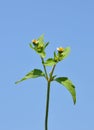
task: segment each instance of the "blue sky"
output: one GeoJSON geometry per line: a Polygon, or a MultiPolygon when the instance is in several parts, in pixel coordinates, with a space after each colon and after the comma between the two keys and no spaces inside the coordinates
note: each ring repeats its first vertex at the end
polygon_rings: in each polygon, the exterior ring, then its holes
{"type": "Polygon", "coordinates": [[[38,55],[34,51],[29,48],[29,44],[33,38],[38,38],[41,34],[45,34],[45,41],[50,41],[50,44],[47,49],[47,56],[53,56],[53,52],[57,47],[61,46],[65,47],[70,46],[71,48],[71,52],[68,58],[67,58],[62,62],[57,65],[55,72],[57,74],[60,76],[66,76],[70,78],[76,86],[77,96],[77,103],[74,107],[71,96],[67,90],[63,87],[57,83],[52,82],[51,91],[50,101],[49,116],[49,130],[85,130],[94,129],[94,105],[93,101],[94,97],[94,88],[93,84],[94,76],[93,78],[94,72],[94,14],[94,0],[59,0],[23,0],[18,0],[14,1],[10,0],[1,0],[0,3],[0,67],[0,126],[0,130],[44,130],[45,105],[46,101],[46,83],[44,79],[40,78],[28,80],[17,85],[14,84],[15,81],[21,78],[28,72],[35,68],[43,69],[38,55]]]}

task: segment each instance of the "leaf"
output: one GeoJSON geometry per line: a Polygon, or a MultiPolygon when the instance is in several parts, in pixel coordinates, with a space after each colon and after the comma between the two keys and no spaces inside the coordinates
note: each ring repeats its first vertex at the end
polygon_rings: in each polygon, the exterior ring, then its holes
{"type": "Polygon", "coordinates": [[[16,83],[16,84],[28,79],[33,78],[42,77],[40,76],[45,76],[45,74],[39,69],[35,69],[33,70],[27,74],[24,76],[26,77],[24,77],[20,80],[14,83],[16,83]]]}
{"type": "Polygon", "coordinates": [[[70,52],[70,47],[66,47],[68,48],[65,48],[62,54],[61,60],[65,59],[69,54],[70,52]]]}
{"type": "Polygon", "coordinates": [[[44,43],[44,34],[42,34],[38,39],[39,43],[45,44],[44,43]]]}
{"type": "Polygon", "coordinates": [[[54,52],[54,58],[57,56],[55,50],[54,52]]]}
{"type": "Polygon", "coordinates": [[[44,48],[46,48],[49,44],[49,42],[46,43],[44,48]]]}
{"type": "Polygon", "coordinates": [[[56,63],[53,58],[48,58],[50,59],[47,59],[45,63],[43,64],[47,66],[52,66],[56,64],[56,63]]]}
{"type": "Polygon", "coordinates": [[[64,87],[65,85],[65,88],[69,91],[72,96],[74,104],[76,103],[76,94],[75,87],[70,80],[66,77],[59,77],[54,80],[56,81],[63,85],[64,87]]]}
{"type": "Polygon", "coordinates": [[[30,48],[34,49],[34,48],[31,43],[29,44],[30,48]]]}

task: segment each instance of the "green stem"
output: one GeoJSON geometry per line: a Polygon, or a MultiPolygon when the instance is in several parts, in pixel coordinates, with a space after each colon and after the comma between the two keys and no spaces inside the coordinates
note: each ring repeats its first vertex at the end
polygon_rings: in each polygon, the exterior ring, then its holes
{"type": "Polygon", "coordinates": [[[50,74],[50,76],[48,80],[47,81],[47,94],[46,105],[46,109],[45,122],[45,130],[48,130],[48,120],[49,108],[50,94],[50,86],[52,79],[53,73],[56,65],[54,65],[50,74]]]}
{"type": "Polygon", "coordinates": [[[54,65],[51,72],[50,73],[50,79],[52,79],[53,73],[56,66],[57,65],[54,65]]]}
{"type": "Polygon", "coordinates": [[[44,64],[44,59],[41,57],[42,62],[45,73],[47,81],[48,80],[48,76],[45,65],[44,64]]]}
{"type": "Polygon", "coordinates": [[[48,119],[49,107],[50,94],[50,81],[48,81],[47,90],[47,94],[46,105],[46,109],[45,122],[45,130],[48,130],[48,119]]]}
{"type": "Polygon", "coordinates": [[[48,78],[48,76],[47,72],[46,67],[44,64],[44,59],[41,57],[42,62],[45,74],[45,75],[47,82],[47,91],[46,104],[46,108],[45,121],[45,130],[48,130],[48,119],[49,107],[50,93],[50,86],[52,79],[53,73],[56,65],[54,65],[50,74],[48,78]]]}

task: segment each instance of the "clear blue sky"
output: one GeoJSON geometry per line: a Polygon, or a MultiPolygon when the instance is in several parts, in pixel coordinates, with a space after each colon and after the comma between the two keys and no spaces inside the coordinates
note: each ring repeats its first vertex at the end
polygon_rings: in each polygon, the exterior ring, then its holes
{"type": "Polygon", "coordinates": [[[37,79],[33,79],[25,81],[20,84],[16,85],[13,83],[17,80],[21,78],[28,72],[35,68],[43,69],[38,55],[34,51],[29,48],[29,44],[33,38],[38,38],[41,34],[45,34],[45,41],[50,41],[50,44],[47,50],[48,57],[53,55],[53,51],[59,46],[65,46],[63,47],[71,46],[71,53],[68,58],[66,58],[64,62],[59,63],[56,68],[55,73],[61,76],[68,76],[74,83],[76,87],[77,95],[77,103],[74,107],[71,96],[67,90],[63,87],[57,83],[52,82],[51,91],[50,103],[49,118],[49,130],[90,130],[94,129],[94,65],[94,0],[30,0],[1,0],[0,3],[0,130],[44,130],[45,105],[46,99],[46,84],[45,80],[41,78],[37,79]]]}

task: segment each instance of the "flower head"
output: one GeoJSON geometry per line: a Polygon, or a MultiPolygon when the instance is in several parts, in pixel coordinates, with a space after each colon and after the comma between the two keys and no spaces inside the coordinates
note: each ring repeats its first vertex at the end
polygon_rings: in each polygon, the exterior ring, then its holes
{"type": "Polygon", "coordinates": [[[61,53],[64,51],[64,48],[60,47],[56,49],[58,50],[57,51],[61,53]]]}
{"type": "Polygon", "coordinates": [[[35,46],[36,45],[40,42],[38,40],[34,39],[33,38],[32,42],[35,46]]]}

